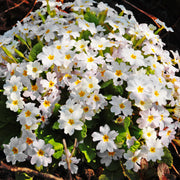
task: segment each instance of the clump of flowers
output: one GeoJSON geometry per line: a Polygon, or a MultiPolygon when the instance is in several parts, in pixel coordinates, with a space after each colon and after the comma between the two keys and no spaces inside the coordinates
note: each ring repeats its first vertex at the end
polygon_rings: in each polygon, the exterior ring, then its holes
{"type": "Polygon", "coordinates": [[[164,160],[167,153],[168,146],[175,137],[176,131],[180,126],[177,120],[180,116],[179,112],[180,100],[180,78],[176,74],[179,70],[179,53],[163,49],[165,45],[157,33],[164,28],[168,31],[173,31],[159,21],[161,28],[156,30],[155,25],[139,24],[136,20],[131,11],[126,10],[122,5],[116,5],[118,12],[102,2],[96,3],[92,0],[76,0],[71,3],[66,3],[42,1],[42,7],[27,17],[15,27],[4,34],[0,39],[1,54],[0,58],[1,78],[3,82],[2,92],[6,99],[6,107],[17,114],[16,120],[21,126],[21,133],[9,140],[9,144],[3,144],[4,151],[7,161],[13,163],[27,161],[36,166],[46,166],[63,165],[67,170],[67,165],[62,142],[63,137],[67,141],[69,154],[72,149],[74,139],[77,138],[78,142],[76,149],[76,157],[71,157],[76,165],[72,169],[72,173],[78,173],[78,163],[85,163],[95,168],[95,164],[108,169],[109,165],[116,170],[122,166],[127,169],[131,169],[137,172],[140,168],[141,158],[155,162],[164,160]],[[67,14],[66,9],[71,9],[67,14]]]}

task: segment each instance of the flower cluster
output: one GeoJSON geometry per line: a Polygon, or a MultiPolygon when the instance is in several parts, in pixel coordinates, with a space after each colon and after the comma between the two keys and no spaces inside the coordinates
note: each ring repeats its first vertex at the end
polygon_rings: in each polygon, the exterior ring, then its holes
{"type": "MultiPolygon", "coordinates": [[[[52,120],[56,126],[56,133],[63,134],[63,138],[76,136],[78,132],[85,132],[85,136],[78,141],[82,156],[84,152],[81,147],[87,146],[86,150],[95,146],[100,163],[108,166],[113,162],[121,159],[127,169],[133,169],[136,173],[140,168],[141,157],[153,161],[160,160],[164,154],[164,150],[175,137],[176,129],[180,127],[179,123],[176,119],[180,117],[179,111],[180,103],[180,78],[175,74],[179,71],[180,61],[179,53],[163,49],[165,45],[160,38],[154,25],[139,24],[136,20],[131,11],[126,10],[123,5],[116,5],[120,13],[101,2],[97,4],[92,0],[76,0],[72,3],[48,2],[42,1],[42,7],[26,18],[22,23],[18,22],[17,26],[5,33],[1,38],[0,46],[1,50],[1,77],[5,79],[2,93],[7,97],[6,107],[17,113],[17,121],[22,127],[21,137],[12,137],[8,145],[4,143],[4,151],[7,161],[14,163],[29,160],[32,165],[43,166],[47,167],[52,161],[52,157],[56,149],[38,134],[40,130],[52,125],[52,120]],[[65,13],[66,8],[70,8],[70,12],[65,13]],[[56,6],[62,6],[60,11],[56,6]]],[[[61,155],[63,160],[58,164],[67,167],[65,155],[61,155]]],[[[162,29],[164,28],[168,31],[173,31],[163,24],[162,29]]],[[[77,165],[73,171],[77,173],[77,165]]]]}

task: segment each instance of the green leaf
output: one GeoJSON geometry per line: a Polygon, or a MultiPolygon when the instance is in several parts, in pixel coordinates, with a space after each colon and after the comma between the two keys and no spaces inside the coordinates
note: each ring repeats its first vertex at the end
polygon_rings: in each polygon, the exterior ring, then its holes
{"type": "Polygon", "coordinates": [[[52,128],[54,130],[58,130],[59,128],[59,122],[56,121],[53,125],[52,128]]]}
{"type": "Polygon", "coordinates": [[[141,145],[139,141],[135,141],[133,145],[131,146],[129,150],[133,152],[135,152],[140,146],[141,145]]]}
{"type": "Polygon", "coordinates": [[[84,144],[79,144],[78,148],[79,148],[80,151],[84,154],[86,159],[88,163],[92,161],[96,156],[96,152],[95,149],[88,146],[87,146],[83,143],[84,144]]]}
{"type": "Polygon", "coordinates": [[[96,26],[99,25],[99,21],[96,15],[96,13],[90,12],[86,12],[84,16],[84,19],[89,22],[94,23],[96,26]]]}
{"type": "Polygon", "coordinates": [[[15,38],[16,37],[20,40],[22,44],[26,45],[26,46],[29,50],[29,47],[25,39],[24,39],[20,36],[17,34],[15,34],[15,38]]]}
{"type": "Polygon", "coordinates": [[[102,83],[101,85],[101,89],[108,87],[109,85],[113,85],[113,80],[109,80],[107,81],[102,83]]]}
{"type": "Polygon", "coordinates": [[[37,55],[41,52],[42,52],[43,44],[42,42],[38,42],[38,43],[34,45],[30,52],[29,56],[29,60],[32,61],[36,60],[37,55]]]}
{"type": "Polygon", "coordinates": [[[64,151],[63,149],[61,150],[60,150],[54,153],[53,156],[55,159],[59,159],[62,155],[64,151]]]}
{"type": "Polygon", "coordinates": [[[25,173],[15,173],[15,179],[18,180],[33,180],[33,177],[32,177],[25,173]]]}
{"type": "Polygon", "coordinates": [[[124,120],[124,127],[126,131],[127,131],[130,125],[131,120],[130,117],[126,117],[124,120]]]}
{"type": "Polygon", "coordinates": [[[60,143],[55,141],[54,138],[51,139],[47,142],[50,143],[53,147],[54,150],[62,150],[63,148],[63,144],[60,143]]]}
{"type": "Polygon", "coordinates": [[[84,139],[86,137],[87,133],[87,127],[85,123],[82,127],[82,130],[80,131],[75,131],[74,135],[73,136],[75,139],[76,137],[78,141],[80,141],[84,139]]]}
{"type": "Polygon", "coordinates": [[[171,153],[167,147],[165,147],[163,148],[164,154],[165,155],[160,158],[162,159],[157,161],[158,163],[162,163],[162,162],[166,164],[170,167],[173,165],[173,155],[172,157],[171,153]]]}

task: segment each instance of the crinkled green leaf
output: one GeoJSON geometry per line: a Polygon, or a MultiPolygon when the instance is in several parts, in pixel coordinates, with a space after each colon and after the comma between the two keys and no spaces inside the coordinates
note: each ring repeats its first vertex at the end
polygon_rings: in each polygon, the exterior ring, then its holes
{"type": "Polygon", "coordinates": [[[50,143],[53,147],[54,150],[62,150],[63,148],[63,144],[60,143],[55,141],[54,138],[51,139],[47,142],[50,143]]]}
{"type": "Polygon", "coordinates": [[[95,13],[91,12],[86,12],[84,15],[84,19],[89,22],[94,23],[95,23],[96,26],[99,25],[99,21],[95,13]]]}
{"type": "Polygon", "coordinates": [[[173,165],[173,157],[170,151],[167,147],[165,147],[163,148],[164,154],[165,155],[161,157],[161,160],[158,160],[158,163],[162,163],[162,162],[166,164],[170,167],[173,165]]]}
{"type": "Polygon", "coordinates": [[[113,85],[113,80],[109,80],[107,81],[102,83],[101,85],[101,89],[108,87],[109,85],[113,85]]]}
{"type": "Polygon", "coordinates": [[[59,159],[62,155],[64,151],[63,149],[61,150],[60,150],[54,153],[53,156],[55,159],[59,159]]]}
{"type": "Polygon", "coordinates": [[[92,161],[96,156],[96,152],[95,149],[88,146],[87,146],[83,143],[84,144],[79,144],[78,148],[79,148],[80,151],[84,154],[86,159],[88,163],[92,161]]]}
{"type": "Polygon", "coordinates": [[[53,125],[52,128],[54,130],[58,130],[59,128],[59,122],[56,121],[53,125]]]}
{"type": "Polygon", "coordinates": [[[141,145],[139,141],[135,141],[133,145],[131,146],[129,150],[133,152],[135,152],[140,146],[141,145]]]}
{"type": "Polygon", "coordinates": [[[127,131],[130,125],[131,120],[130,117],[126,117],[124,120],[124,127],[126,131],[127,131]]]}
{"type": "Polygon", "coordinates": [[[41,52],[42,52],[43,45],[42,42],[38,42],[38,43],[34,45],[30,52],[29,56],[29,60],[32,61],[36,60],[37,55],[41,52]]]}

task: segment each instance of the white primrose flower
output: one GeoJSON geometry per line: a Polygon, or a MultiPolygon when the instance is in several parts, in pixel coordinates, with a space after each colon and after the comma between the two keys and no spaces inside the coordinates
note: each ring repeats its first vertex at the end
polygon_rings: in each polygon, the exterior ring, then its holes
{"type": "Polygon", "coordinates": [[[26,160],[27,156],[23,151],[26,149],[26,143],[23,142],[21,138],[14,137],[10,139],[10,143],[8,144],[3,144],[4,148],[4,154],[5,152],[7,162],[10,162],[11,161],[13,165],[17,162],[16,161],[22,162],[26,160]]]}
{"type": "Polygon", "coordinates": [[[157,160],[161,160],[161,158],[164,154],[163,150],[163,146],[161,140],[159,139],[155,140],[151,141],[153,140],[146,141],[146,145],[144,145],[142,146],[142,150],[146,156],[145,158],[149,161],[152,160],[154,163],[157,160]]]}
{"type": "Polygon", "coordinates": [[[21,77],[16,77],[18,76],[14,75],[8,80],[6,80],[6,82],[3,87],[4,89],[4,90],[3,94],[6,95],[10,95],[12,93],[17,93],[17,95],[19,95],[23,88],[21,81],[21,77]]]}
{"type": "Polygon", "coordinates": [[[113,152],[116,148],[117,150],[117,147],[114,141],[116,137],[119,134],[114,130],[110,131],[110,128],[106,123],[105,126],[100,126],[100,133],[96,132],[94,132],[92,133],[93,141],[99,141],[96,147],[97,150],[100,150],[100,153],[102,153],[106,151],[106,150],[110,152],[113,152]]]}
{"type": "Polygon", "coordinates": [[[125,163],[127,169],[132,169],[136,172],[140,169],[140,165],[141,159],[143,156],[142,152],[140,151],[142,150],[136,150],[134,153],[129,150],[128,149],[127,153],[124,153],[124,157],[127,161],[125,163]]]}
{"type": "Polygon", "coordinates": [[[55,150],[53,148],[52,150],[52,145],[50,144],[45,144],[44,140],[40,139],[38,140],[33,142],[33,145],[31,150],[29,150],[29,154],[31,157],[31,163],[32,165],[36,164],[37,166],[38,167],[42,165],[43,166],[47,167],[49,163],[53,162],[52,161],[52,157],[50,157],[54,154],[55,150]]]}
{"type": "Polygon", "coordinates": [[[36,62],[29,62],[27,65],[27,75],[31,75],[30,76],[33,80],[39,77],[39,74],[43,72],[43,67],[39,62],[35,61],[36,62]]]}
{"type": "Polygon", "coordinates": [[[81,112],[80,116],[79,116],[77,112],[75,113],[67,114],[61,113],[60,117],[58,121],[59,123],[59,127],[60,129],[64,129],[64,133],[67,134],[71,135],[69,136],[73,135],[75,130],[82,130],[82,127],[84,123],[81,121],[79,117],[81,117],[82,115],[82,110],[80,110],[80,114],[81,112]]]}
{"type": "Polygon", "coordinates": [[[98,152],[97,154],[101,159],[100,161],[103,165],[104,163],[107,168],[110,164],[111,164],[112,160],[120,160],[118,159],[122,158],[122,156],[125,150],[123,149],[117,149],[112,152],[106,151],[102,153],[98,152]]]}
{"type": "Polygon", "coordinates": [[[6,102],[6,107],[15,112],[19,111],[18,110],[18,109],[22,109],[23,108],[25,103],[24,102],[22,97],[14,92],[13,91],[10,95],[9,97],[8,95],[8,100],[6,102]]]}
{"type": "MultiPolygon", "coordinates": [[[[71,157],[71,154],[68,149],[68,155],[70,159],[70,165],[71,173],[73,174],[77,174],[78,168],[79,167],[75,164],[78,164],[80,160],[80,159],[75,158],[77,157],[71,157]]],[[[58,165],[60,166],[63,165],[66,170],[68,168],[67,163],[67,159],[66,155],[63,154],[61,158],[61,160],[58,165]]]]}
{"type": "Polygon", "coordinates": [[[125,116],[132,115],[133,110],[132,110],[131,106],[131,102],[129,101],[128,100],[128,99],[123,98],[120,96],[112,96],[112,101],[110,101],[110,104],[112,104],[111,111],[112,112],[116,113],[114,114],[117,115],[121,114],[121,111],[125,116]]]}
{"type": "Polygon", "coordinates": [[[21,126],[22,125],[27,124],[29,126],[38,122],[36,116],[40,114],[40,111],[37,107],[36,108],[34,103],[26,103],[23,109],[19,115],[18,116],[17,121],[20,121],[21,126]]]}

